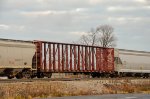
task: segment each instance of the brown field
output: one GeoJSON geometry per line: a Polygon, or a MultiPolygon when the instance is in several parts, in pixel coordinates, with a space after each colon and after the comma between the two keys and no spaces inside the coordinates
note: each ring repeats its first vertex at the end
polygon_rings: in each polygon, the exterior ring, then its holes
{"type": "Polygon", "coordinates": [[[0,86],[0,99],[31,99],[37,97],[53,97],[70,96],[89,95],[95,95],[108,94],[127,93],[145,93],[150,94],[150,79],[136,80],[127,80],[129,79],[124,80],[120,80],[114,79],[116,80],[98,80],[80,81],[46,81],[30,82],[26,82],[8,83],[1,83],[0,86]]]}

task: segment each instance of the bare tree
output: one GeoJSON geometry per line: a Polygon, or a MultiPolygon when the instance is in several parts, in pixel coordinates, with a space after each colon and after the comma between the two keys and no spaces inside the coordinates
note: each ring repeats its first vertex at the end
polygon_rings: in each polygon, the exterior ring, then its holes
{"type": "Polygon", "coordinates": [[[85,35],[82,35],[79,41],[79,43],[87,45],[89,45],[96,46],[94,45],[105,47],[115,47],[116,45],[116,40],[117,40],[113,32],[114,32],[114,30],[112,26],[106,25],[102,25],[100,26],[95,29],[90,29],[92,30],[85,35]]]}
{"type": "Polygon", "coordinates": [[[78,44],[79,43],[86,45],[92,45],[93,46],[98,44],[97,39],[98,39],[97,36],[97,31],[96,31],[93,29],[92,28],[90,32],[86,32],[88,33],[83,35],[80,37],[78,44]]]}
{"type": "Polygon", "coordinates": [[[112,47],[116,46],[116,38],[113,33],[114,30],[113,27],[112,27],[108,25],[101,25],[103,26],[99,26],[97,29],[97,34],[98,32],[99,36],[100,45],[104,47],[112,47]]]}

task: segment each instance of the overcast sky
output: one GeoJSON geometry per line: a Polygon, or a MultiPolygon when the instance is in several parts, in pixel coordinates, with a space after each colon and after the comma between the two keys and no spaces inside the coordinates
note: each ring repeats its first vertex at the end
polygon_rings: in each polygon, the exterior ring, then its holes
{"type": "Polygon", "coordinates": [[[91,30],[91,28],[95,28],[100,25],[106,24],[110,25],[114,28],[114,32],[117,38],[118,38],[117,43],[117,48],[129,49],[134,50],[141,50],[150,51],[150,0],[0,0],[0,38],[14,39],[33,40],[43,40],[61,42],[68,42],[77,41],[81,35],[91,30]]]}

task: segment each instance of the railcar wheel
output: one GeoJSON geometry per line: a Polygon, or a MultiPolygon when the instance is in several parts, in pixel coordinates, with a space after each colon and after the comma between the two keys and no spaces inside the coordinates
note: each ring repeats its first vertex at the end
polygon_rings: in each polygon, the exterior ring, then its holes
{"type": "Polygon", "coordinates": [[[44,74],[40,72],[40,73],[37,74],[37,78],[44,78],[44,74]]]}
{"type": "Polygon", "coordinates": [[[110,74],[108,73],[106,73],[105,76],[106,78],[110,78],[110,74]]]}
{"type": "Polygon", "coordinates": [[[22,73],[21,72],[17,74],[16,77],[18,79],[22,79],[23,77],[22,73]]]}
{"type": "Polygon", "coordinates": [[[27,70],[22,73],[24,78],[29,78],[27,79],[31,78],[31,71],[29,70],[27,70]]]}
{"type": "Polygon", "coordinates": [[[14,78],[14,76],[10,75],[8,75],[7,78],[10,79],[14,78]]]}
{"type": "Polygon", "coordinates": [[[144,78],[148,78],[149,76],[148,72],[147,74],[146,72],[143,76],[144,78]]]}
{"type": "Polygon", "coordinates": [[[102,76],[100,75],[102,74],[98,73],[96,74],[97,78],[100,78],[102,76]]]}
{"type": "Polygon", "coordinates": [[[53,73],[48,73],[47,72],[46,77],[51,78],[52,74],[53,73]]]}
{"type": "Polygon", "coordinates": [[[31,75],[31,79],[35,78],[37,76],[35,75],[31,75]]]}
{"type": "Polygon", "coordinates": [[[97,77],[97,73],[91,73],[92,78],[93,78],[97,77]]]}

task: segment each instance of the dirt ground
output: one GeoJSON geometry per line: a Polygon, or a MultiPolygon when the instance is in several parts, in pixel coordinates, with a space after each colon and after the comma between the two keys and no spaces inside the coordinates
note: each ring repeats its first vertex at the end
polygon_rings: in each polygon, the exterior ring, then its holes
{"type": "Polygon", "coordinates": [[[136,80],[128,80],[130,79],[120,80],[115,79],[113,80],[96,80],[78,81],[44,81],[26,82],[8,83],[1,83],[0,86],[0,99],[31,99],[34,97],[53,97],[70,96],[89,95],[95,95],[108,94],[127,93],[146,93],[150,94],[150,79],[136,80]]]}

